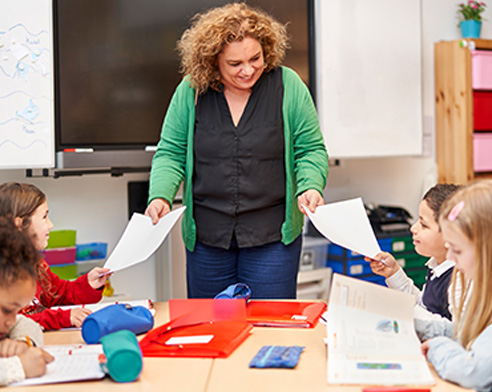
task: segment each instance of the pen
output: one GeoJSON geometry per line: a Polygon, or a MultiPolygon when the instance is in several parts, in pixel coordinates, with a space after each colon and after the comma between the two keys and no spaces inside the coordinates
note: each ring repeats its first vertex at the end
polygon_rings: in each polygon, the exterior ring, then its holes
{"type": "Polygon", "coordinates": [[[68,149],[64,149],[63,152],[78,153],[93,153],[94,151],[94,149],[92,148],[66,148],[68,149]]]}
{"type": "Polygon", "coordinates": [[[29,346],[27,347],[33,347],[32,341],[31,340],[29,336],[27,334],[25,337],[27,345],[29,346]]]}

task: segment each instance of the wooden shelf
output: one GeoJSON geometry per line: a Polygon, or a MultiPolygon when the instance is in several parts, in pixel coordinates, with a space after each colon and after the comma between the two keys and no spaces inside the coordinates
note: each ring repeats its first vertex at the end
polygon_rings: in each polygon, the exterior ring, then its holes
{"type": "Polygon", "coordinates": [[[440,183],[459,183],[463,184],[478,178],[492,177],[492,173],[475,173],[473,167],[473,99],[471,57],[470,47],[485,50],[492,50],[492,40],[478,39],[462,39],[451,41],[443,41],[435,44],[435,99],[436,121],[436,154],[440,183]]]}

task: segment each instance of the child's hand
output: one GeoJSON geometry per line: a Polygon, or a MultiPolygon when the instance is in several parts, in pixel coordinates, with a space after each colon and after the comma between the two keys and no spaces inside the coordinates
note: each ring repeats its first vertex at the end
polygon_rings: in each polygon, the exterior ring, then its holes
{"type": "Polygon", "coordinates": [[[365,260],[370,262],[371,269],[375,274],[383,276],[387,278],[391,276],[398,271],[400,267],[393,256],[387,252],[380,252],[372,259],[365,257],[365,260]]]}
{"type": "Polygon", "coordinates": [[[421,350],[423,355],[427,358],[427,354],[429,349],[429,343],[428,345],[429,340],[427,340],[421,344],[421,350]]]}
{"type": "Polygon", "coordinates": [[[0,357],[9,357],[19,355],[25,352],[28,348],[28,344],[23,341],[6,338],[0,341],[0,357]]]}
{"type": "Polygon", "coordinates": [[[105,283],[109,275],[110,269],[106,268],[94,267],[88,274],[88,281],[91,287],[95,289],[98,289],[102,287],[105,283]]]}
{"type": "Polygon", "coordinates": [[[88,315],[92,313],[92,311],[86,308],[73,308],[71,311],[70,316],[70,320],[73,326],[79,328],[81,327],[83,322],[88,315]]]}
{"type": "Polygon", "coordinates": [[[46,371],[46,365],[54,360],[54,359],[50,354],[43,350],[39,348],[30,347],[22,354],[18,356],[22,364],[26,378],[37,377],[43,375],[46,371]]]}

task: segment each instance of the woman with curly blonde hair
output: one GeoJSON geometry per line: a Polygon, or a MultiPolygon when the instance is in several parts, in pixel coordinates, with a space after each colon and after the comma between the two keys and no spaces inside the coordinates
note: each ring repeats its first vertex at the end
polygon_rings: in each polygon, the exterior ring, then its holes
{"type": "Polygon", "coordinates": [[[304,206],[312,211],[324,203],[322,195],[328,173],[328,162],[326,148],[320,131],[318,117],[308,89],[294,71],[281,65],[288,47],[288,36],[285,26],[263,11],[241,3],[232,3],[196,15],[178,43],[178,51],[181,57],[181,71],[185,76],[175,92],[165,117],[160,140],[152,165],[147,213],[155,223],[171,210],[175,195],[183,181],[183,202],[187,207],[183,220],[183,237],[187,252],[187,272],[188,296],[194,298],[213,297],[232,284],[240,282],[250,285],[253,298],[295,298],[301,242],[304,206]]]}

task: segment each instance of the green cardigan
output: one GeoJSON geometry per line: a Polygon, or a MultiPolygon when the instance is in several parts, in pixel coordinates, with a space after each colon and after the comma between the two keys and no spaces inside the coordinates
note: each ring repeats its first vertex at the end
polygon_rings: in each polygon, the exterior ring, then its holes
{"type": "MultiPolygon", "coordinates": [[[[286,203],[285,220],[282,225],[282,242],[287,245],[296,239],[301,233],[304,220],[297,204],[297,196],[309,189],[314,189],[322,193],[325,186],[328,173],[328,158],[315,107],[307,87],[293,70],[282,66],[284,87],[283,114],[285,141],[286,203]]],[[[150,179],[149,202],[156,198],[163,198],[171,204],[183,180],[183,203],[187,206],[182,222],[184,243],[190,251],[194,250],[196,239],[196,227],[193,215],[192,179],[193,173],[193,140],[195,120],[195,89],[191,88],[186,77],[176,88],[163,123],[161,137],[153,160],[150,179]]]]}

